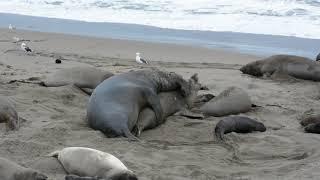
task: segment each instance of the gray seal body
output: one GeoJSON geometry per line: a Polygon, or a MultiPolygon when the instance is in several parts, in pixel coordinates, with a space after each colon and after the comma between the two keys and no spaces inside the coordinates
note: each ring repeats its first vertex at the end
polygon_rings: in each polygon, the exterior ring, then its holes
{"type": "Polygon", "coordinates": [[[139,113],[144,107],[151,107],[155,114],[158,121],[161,122],[163,119],[163,109],[162,111],[160,100],[157,94],[164,91],[171,91],[179,89],[183,96],[188,96],[190,93],[188,89],[188,82],[184,80],[181,76],[175,73],[164,72],[157,70],[143,70],[139,71],[133,71],[110,77],[97,86],[90,97],[87,109],[87,118],[89,126],[95,130],[99,130],[109,137],[123,136],[133,140],[137,140],[135,136],[132,135],[131,131],[136,125],[139,113]]]}
{"type": "Polygon", "coordinates": [[[298,56],[288,55],[275,55],[264,59],[252,62],[242,67],[240,70],[242,73],[259,77],[260,76],[271,77],[278,78],[276,77],[290,76],[295,78],[307,80],[320,81],[320,65],[315,61],[308,58],[298,56]]]}
{"type": "Polygon", "coordinates": [[[224,118],[217,123],[214,133],[216,138],[219,140],[223,140],[224,138],[224,134],[231,133],[231,132],[244,133],[249,133],[253,131],[258,131],[262,132],[266,131],[266,128],[263,123],[257,121],[243,116],[232,116],[224,118]]]}

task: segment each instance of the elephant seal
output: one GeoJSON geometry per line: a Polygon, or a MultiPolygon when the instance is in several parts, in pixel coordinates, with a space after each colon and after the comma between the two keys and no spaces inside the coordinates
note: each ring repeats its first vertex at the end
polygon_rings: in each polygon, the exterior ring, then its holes
{"type": "Polygon", "coordinates": [[[87,176],[83,177],[75,175],[66,175],[65,178],[65,180],[106,180],[101,178],[100,178],[96,176],[94,177],[89,177],[87,176]]]}
{"type": "Polygon", "coordinates": [[[315,114],[317,115],[311,115],[304,118],[300,121],[300,123],[302,126],[306,126],[310,124],[317,123],[319,122],[320,124],[320,114],[315,114]]]}
{"type": "Polygon", "coordinates": [[[316,58],[316,61],[320,61],[320,53],[319,53],[316,58]]]}
{"type": "Polygon", "coordinates": [[[241,116],[232,116],[224,118],[218,122],[215,128],[215,133],[214,131],[215,137],[219,140],[223,140],[224,138],[224,134],[231,133],[231,132],[244,133],[249,133],[253,131],[258,131],[262,132],[266,131],[266,128],[263,123],[259,122],[256,121],[247,117],[241,116]]]}
{"type": "MultiPolygon", "coordinates": [[[[98,150],[84,147],[68,147],[59,151],[55,151],[49,154],[49,156],[56,157],[60,162],[64,168],[69,174],[73,174],[78,176],[91,177],[93,178],[96,177],[102,178],[108,180],[138,180],[135,174],[124,165],[119,159],[112,155],[98,150]]],[[[73,178],[72,176],[68,178],[73,178]]]]}
{"type": "Polygon", "coordinates": [[[6,130],[18,130],[20,126],[20,122],[21,118],[20,119],[14,105],[13,104],[7,97],[1,96],[0,97],[0,123],[6,123],[6,130]]]}
{"type": "Polygon", "coordinates": [[[232,114],[237,114],[246,112],[250,110],[252,106],[252,102],[251,102],[250,98],[246,92],[240,88],[233,86],[231,86],[212,99],[208,102],[203,105],[199,108],[200,111],[207,115],[219,117],[220,116],[224,116],[232,114]]]}
{"type": "Polygon", "coordinates": [[[315,61],[308,58],[298,56],[288,55],[275,55],[264,59],[252,62],[240,68],[240,70],[242,73],[251,75],[259,77],[261,76],[274,78],[290,76],[295,78],[307,80],[320,81],[320,65],[315,61]]]}
{"type": "Polygon", "coordinates": [[[309,133],[313,133],[320,134],[320,122],[315,122],[317,123],[312,123],[307,125],[304,130],[305,130],[305,132],[309,133]]]}
{"type": "Polygon", "coordinates": [[[0,179],[3,180],[46,180],[47,178],[47,176],[36,171],[32,169],[23,167],[9,160],[4,158],[0,158],[0,179]]]}
{"type": "MultiPolygon", "coordinates": [[[[106,71],[101,70],[93,67],[74,67],[70,68],[62,69],[46,77],[46,79],[40,83],[42,85],[48,87],[56,87],[68,85],[73,85],[83,90],[83,88],[87,88],[92,89],[96,88],[96,86],[106,79],[114,75],[113,74],[113,73],[106,71]]],[[[84,92],[90,94],[89,90],[84,92]]]]}
{"type": "Polygon", "coordinates": [[[139,114],[138,118],[137,123],[133,131],[134,131],[136,136],[139,137],[142,131],[145,130],[154,128],[164,123],[165,119],[179,111],[192,108],[195,100],[197,97],[197,93],[200,89],[201,85],[198,81],[198,77],[195,73],[189,80],[189,87],[190,95],[186,97],[183,97],[179,91],[175,91],[163,92],[159,93],[158,95],[163,113],[163,118],[161,122],[157,120],[155,112],[149,107],[144,108],[139,114]]]}
{"type": "Polygon", "coordinates": [[[158,122],[163,122],[163,109],[162,111],[160,100],[157,94],[164,91],[180,90],[183,96],[187,97],[190,93],[188,89],[189,86],[187,81],[182,78],[182,76],[172,72],[166,72],[155,69],[156,70],[147,70],[133,71],[113,76],[107,79],[97,86],[90,97],[87,109],[87,115],[88,125],[93,129],[102,131],[106,136],[111,137],[123,136],[128,138],[131,140],[139,140],[130,132],[136,124],[140,111],[147,106],[151,107],[155,114],[158,122]]]}

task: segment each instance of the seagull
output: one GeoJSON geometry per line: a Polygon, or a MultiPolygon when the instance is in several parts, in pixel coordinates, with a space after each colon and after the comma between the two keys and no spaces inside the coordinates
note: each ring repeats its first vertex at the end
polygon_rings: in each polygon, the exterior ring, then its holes
{"type": "Polygon", "coordinates": [[[21,43],[21,49],[25,51],[26,52],[32,52],[32,50],[25,44],[27,43],[21,43]]]}
{"type": "Polygon", "coordinates": [[[139,63],[144,64],[148,64],[148,62],[140,57],[140,53],[138,51],[136,54],[136,62],[139,63]]]}
{"type": "Polygon", "coordinates": [[[9,29],[11,30],[15,30],[16,28],[10,24],[9,25],[9,29]]]}

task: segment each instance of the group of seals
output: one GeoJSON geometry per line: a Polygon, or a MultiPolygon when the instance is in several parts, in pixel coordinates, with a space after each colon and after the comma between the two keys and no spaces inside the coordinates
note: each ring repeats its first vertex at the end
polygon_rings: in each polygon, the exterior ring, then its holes
{"type": "Polygon", "coordinates": [[[305,57],[290,55],[275,55],[267,58],[249,63],[242,67],[241,67],[240,71],[243,73],[255,76],[260,76],[273,77],[275,78],[283,76],[290,76],[295,78],[307,80],[320,81],[320,64],[317,62],[305,57]]]}
{"type": "Polygon", "coordinates": [[[47,178],[48,177],[43,174],[38,172],[38,171],[28,168],[23,167],[9,160],[4,158],[0,158],[0,179],[3,180],[46,180],[47,178]]]}
{"type": "Polygon", "coordinates": [[[151,107],[154,112],[158,122],[162,122],[163,118],[163,112],[159,98],[157,94],[161,92],[179,90],[182,96],[186,97],[190,95],[189,86],[188,82],[182,78],[182,76],[172,72],[166,72],[155,69],[153,70],[147,70],[133,71],[110,77],[97,86],[90,97],[87,109],[87,118],[89,126],[95,130],[99,130],[109,137],[123,136],[133,140],[138,140],[131,132],[136,125],[139,114],[142,109],[146,107],[151,107]]]}
{"type": "Polygon", "coordinates": [[[66,180],[98,180],[138,180],[135,174],[124,165],[119,159],[112,155],[98,150],[84,147],[68,147],[61,150],[50,153],[49,156],[56,157],[69,175],[66,176],[66,180]]]}

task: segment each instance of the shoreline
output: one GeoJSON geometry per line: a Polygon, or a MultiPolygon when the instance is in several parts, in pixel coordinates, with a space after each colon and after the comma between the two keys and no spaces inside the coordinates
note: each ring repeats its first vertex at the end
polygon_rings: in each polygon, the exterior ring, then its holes
{"type": "Polygon", "coordinates": [[[219,49],[241,53],[250,54],[260,56],[267,56],[275,54],[288,54],[304,56],[313,59],[319,52],[318,44],[320,44],[320,39],[311,39],[294,37],[266,35],[252,34],[229,32],[195,31],[191,30],[182,30],[166,29],[149,26],[131,24],[111,23],[99,23],[70,20],[40,17],[28,16],[13,14],[0,13],[0,27],[7,28],[9,24],[15,25],[18,29],[45,32],[49,32],[87,36],[93,37],[108,38],[127,40],[132,40],[148,42],[165,43],[196,46],[214,49],[219,49]]]}

